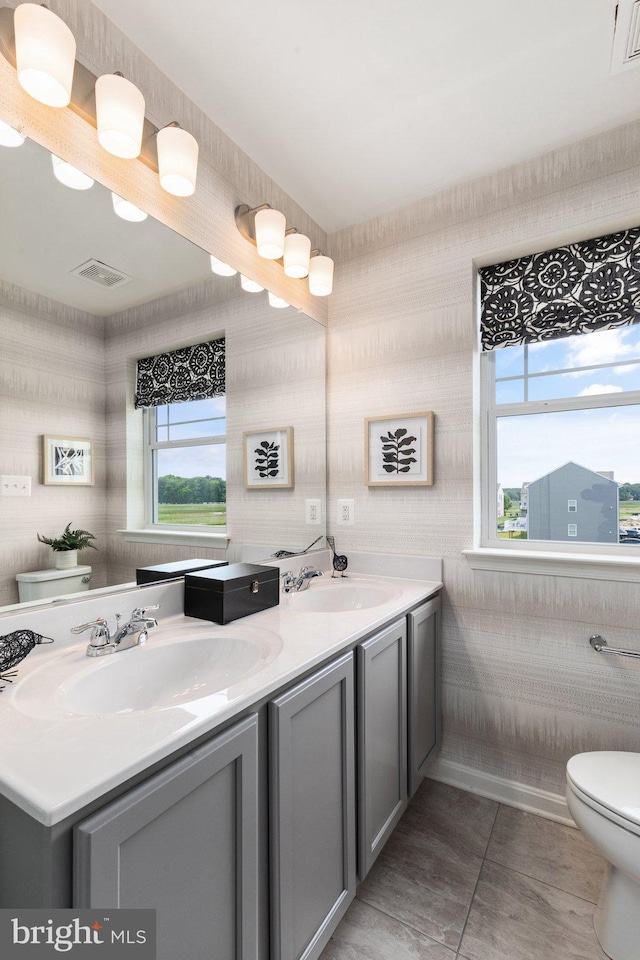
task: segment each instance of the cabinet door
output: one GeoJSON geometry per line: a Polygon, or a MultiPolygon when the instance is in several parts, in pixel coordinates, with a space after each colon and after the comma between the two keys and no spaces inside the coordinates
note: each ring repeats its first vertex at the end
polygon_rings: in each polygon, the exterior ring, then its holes
{"type": "Polygon", "coordinates": [[[257,953],[257,740],[257,717],[253,715],[201,746],[78,825],[75,830],[75,907],[100,907],[155,908],[157,912],[157,960],[255,960],[257,953]]]}
{"type": "Polygon", "coordinates": [[[357,647],[358,705],[358,861],[359,880],[363,880],[405,809],[407,801],[406,619],[404,618],[357,647]]]}
{"type": "Polygon", "coordinates": [[[271,786],[272,960],[316,960],[355,895],[356,888],[353,655],[349,653],[291,689],[270,704],[269,723],[271,786]]]}
{"type": "Polygon", "coordinates": [[[434,758],[440,743],[440,711],[439,678],[441,600],[437,597],[408,614],[408,735],[409,797],[414,795],[426,771],[430,760],[434,758]]]}

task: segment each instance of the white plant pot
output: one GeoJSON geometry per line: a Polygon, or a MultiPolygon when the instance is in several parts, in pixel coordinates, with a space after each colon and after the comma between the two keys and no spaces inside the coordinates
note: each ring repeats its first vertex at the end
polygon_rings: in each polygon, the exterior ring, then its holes
{"type": "Polygon", "coordinates": [[[77,550],[69,550],[67,551],[54,551],[55,565],[56,569],[69,569],[77,566],[77,550]]]}

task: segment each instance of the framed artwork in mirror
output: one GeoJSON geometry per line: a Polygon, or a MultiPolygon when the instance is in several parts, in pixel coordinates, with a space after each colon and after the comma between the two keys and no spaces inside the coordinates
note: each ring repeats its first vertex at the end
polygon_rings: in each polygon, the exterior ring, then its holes
{"type": "Polygon", "coordinates": [[[294,488],[294,443],[292,427],[280,427],[243,432],[244,462],[244,481],[246,489],[279,489],[294,488]]]}
{"type": "Polygon", "coordinates": [[[396,485],[433,486],[433,456],[434,414],[430,411],[425,412],[365,419],[365,482],[367,486],[391,486],[396,485]]]}
{"type": "Polygon", "coordinates": [[[94,485],[93,446],[91,439],[68,437],[62,435],[56,436],[44,435],[43,440],[43,483],[49,485],[94,485]]]}

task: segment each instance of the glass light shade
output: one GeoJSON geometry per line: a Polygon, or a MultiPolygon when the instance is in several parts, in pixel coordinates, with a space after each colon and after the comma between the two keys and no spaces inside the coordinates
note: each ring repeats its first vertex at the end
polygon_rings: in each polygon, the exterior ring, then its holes
{"type": "Polygon", "coordinates": [[[283,213],[270,208],[256,212],[255,219],[255,234],[257,250],[260,256],[267,259],[278,259],[283,256],[286,227],[286,219],[283,213]]]}
{"type": "Polygon", "coordinates": [[[271,306],[277,308],[285,308],[291,305],[283,299],[276,296],[270,291],[268,291],[268,301],[271,306]]]}
{"type": "Polygon", "coordinates": [[[264,291],[264,287],[249,278],[248,278],[241,274],[241,285],[242,289],[246,292],[255,293],[264,291]]]}
{"type": "Polygon", "coordinates": [[[12,127],[4,121],[0,121],[0,146],[11,147],[11,148],[21,146],[25,140],[25,135],[12,127]]]}
{"type": "Polygon", "coordinates": [[[75,64],[76,44],[71,30],[59,17],[44,7],[33,3],[23,3],[15,9],[14,17],[16,64],[18,81],[27,94],[45,105],[61,108],[69,105],[75,64]]]}
{"type": "Polygon", "coordinates": [[[198,143],[192,135],[179,127],[169,126],[158,131],[157,142],[158,163],[160,183],[163,189],[174,196],[183,197],[192,195],[195,190],[199,150],[198,143]]]}
{"type": "Polygon", "coordinates": [[[326,296],[332,293],[333,281],[334,263],[332,259],[328,257],[320,255],[312,258],[309,267],[309,289],[311,294],[317,296],[326,296]]]}
{"type": "Polygon", "coordinates": [[[148,214],[130,202],[112,192],[112,202],[115,213],[122,219],[132,222],[141,222],[147,219],[148,214]]]}
{"type": "Polygon", "coordinates": [[[227,277],[233,276],[238,272],[234,268],[218,259],[212,255],[210,255],[211,267],[212,272],[217,275],[227,277]]]}
{"type": "Polygon", "coordinates": [[[66,186],[78,190],[86,190],[90,188],[94,185],[94,180],[83,172],[71,164],[52,154],[51,156],[54,175],[56,179],[66,186]]]}
{"type": "Polygon", "coordinates": [[[285,236],[284,251],[284,271],[287,276],[294,278],[303,278],[308,275],[310,258],[311,242],[309,238],[299,233],[293,233],[285,236]]]}
{"type": "Polygon", "coordinates": [[[95,87],[98,139],[102,147],[114,156],[126,159],[132,159],[139,156],[141,148],[145,109],[144,97],[138,88],[125,78],[110,73],[97,78],[95,87]]]}

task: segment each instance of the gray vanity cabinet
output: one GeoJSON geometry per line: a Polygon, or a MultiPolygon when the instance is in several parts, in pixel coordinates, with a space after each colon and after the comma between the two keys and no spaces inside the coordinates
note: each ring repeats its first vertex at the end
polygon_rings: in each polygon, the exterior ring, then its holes
{"type": "Polygon", "coordinates": [[[144,907],[157,909],[158,960],[174,960],[183,956],[193,960],[256,960],[258,953],[258,718],[253,714],[188,754],[75,827],[75,907],[144,907]]]}
{"type": "Polygon", "coordinates": [[[271,902],[272,960],[316,960],[355,895],[356,877],[354,742],[354,681],[353,654],[349,653],[321,669],[269,704],[271,831],[271,902]]]}
{"type": "Polygon", "coordinates": [[[363,880],[405,809],[407,802],[407,711],[406,656],[407,623],[404,617],[357,647],[358,735],[358,879],[363,880]]]}
{"type": "Polygon", "coordinates": [[[440,744],[440,706],[438,690],[441,604],[440,597],[436,597],[408,614],[408,788],[410,798],[415,793],[440,744]]]}

